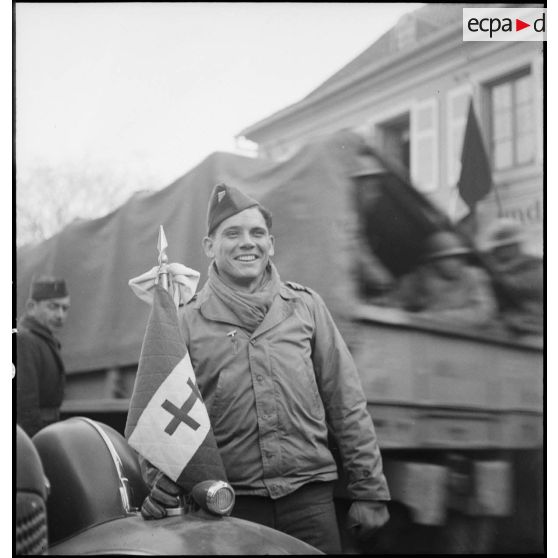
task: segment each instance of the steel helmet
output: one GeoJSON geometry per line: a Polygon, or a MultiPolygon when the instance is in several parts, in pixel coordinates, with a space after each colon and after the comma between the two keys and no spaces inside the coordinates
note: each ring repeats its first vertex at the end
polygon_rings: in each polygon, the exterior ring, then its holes
{"type": "Polygon", "coordinates": [[[469,255],[471,251],[454,232],[447,231],[439,231],[434,233],[427,238],[425,244],[425,260],[431,260],[447,257],[469,255]]]}

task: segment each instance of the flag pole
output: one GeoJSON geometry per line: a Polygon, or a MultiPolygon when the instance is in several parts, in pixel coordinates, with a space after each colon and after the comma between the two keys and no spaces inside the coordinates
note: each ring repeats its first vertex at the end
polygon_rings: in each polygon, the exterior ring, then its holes
{"type": "MultiPolygon", "coordinates": [[[[162,288],[167,291],[169,290],[168,267],[168,257],[166,251],[168,247],[168,243],[165,235],[163,226],[160,224],[157,244],[158,256],[158,263],[159,267],[157,272],[156,283],[160,284],[162,288]]],[[[176,497],[178,506],[174,507],[170,507],[166,508],[167,516],[169,517],[187,514],[186,513],[186,496],[183,494],[176,497]]]]}

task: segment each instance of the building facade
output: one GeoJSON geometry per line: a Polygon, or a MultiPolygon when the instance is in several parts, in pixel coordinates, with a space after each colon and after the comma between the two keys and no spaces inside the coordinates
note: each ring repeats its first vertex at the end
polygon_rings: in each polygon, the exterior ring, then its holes
{"type": "Polygon", "coordinates": [[[528,236],[528,251],[543,254],[544,122],[543,72],[544,56],[542,42],[463,42],[462,37],[462,8],[467,5],[447,5],[431,4],[401,17],[397,24],[355,59],[300,101],[244,129],[238,136],[256,142],[260,156],[280,160],[288,158],[308,140],[345,128],[356,130],[409,169],[412,183],[453,219],[463,217],[467,209],[458,194],[457,186],[460,170],[460,159],[469,104],[472,99],[492,168],[493,189],[478,205],[479,235],[498,216],[507,216],[522,223],[528,236]]]}

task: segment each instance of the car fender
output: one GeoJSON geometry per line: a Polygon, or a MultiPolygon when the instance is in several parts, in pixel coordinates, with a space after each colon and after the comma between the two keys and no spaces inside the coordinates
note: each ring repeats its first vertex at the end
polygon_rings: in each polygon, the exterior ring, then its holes
{"type": "Polygon", "coordinates": [[[242,555],[323,554],[319,550],[293,537],[270,528],[237,518],[213,516],[203,511],[156,520],[145,520],[139,515],[109,521],[93,527],[49,548],[49,554],[66,555],[123,554],[134,555],[242,555]]]}

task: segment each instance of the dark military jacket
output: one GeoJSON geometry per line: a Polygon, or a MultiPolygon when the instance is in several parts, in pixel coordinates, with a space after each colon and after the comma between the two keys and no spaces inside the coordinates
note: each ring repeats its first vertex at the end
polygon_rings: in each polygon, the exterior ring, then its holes
{"type": "Polygon", "coordinates": [[[17,342],[16,376],[17,396],[17,422],[30,437],[46,425],[57,420],[59,409],[63,399],[65,382],[65,372],[63,363],[60,353],[60,344],[49,329],[30,316],[25,316],[18,325],[17,342]]]}

